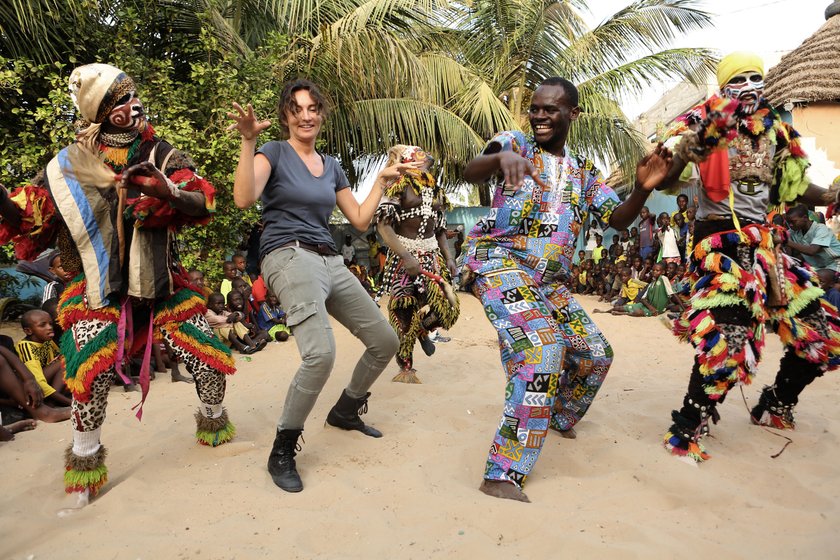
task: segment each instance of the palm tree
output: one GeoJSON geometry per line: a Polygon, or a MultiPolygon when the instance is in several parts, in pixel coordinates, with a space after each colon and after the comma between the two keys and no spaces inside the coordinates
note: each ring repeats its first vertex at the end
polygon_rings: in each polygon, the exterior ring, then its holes
{"type": "Polygon", "coordinates": [[[695,8],[697,2],[690,0],[637,0],[592,29],[588,29],[580,15],[588,3],[582,0],[478,0],[460,7],[454,33],[464,34],[460,43],[468,46],[462,52],[471,65],[492,76],[490,84],[523,128],[527,128],[526,111],[531,95],[538,84],[549,76],[564,76],[579,86],[582,116],[570,132],[569,144],[579,152],[605,163],[615,164],[630,178],[636,162],[644,154],[644,141],[630,125],[619,104],[624,96],[638,93],[648,84],[675,78],[698,83],[713,69],[714,59],[707,49],[666,49],[667,45],[678,35],[710,24],[710,15],[695,8]]]}
{"type": "MultiPolygon", "coordinates": [[[[137,13],[147,51],[168,59],[181,56],[175,45],[208,30],[236,60],[246,60],[274,48],[276,83],[264,84],[272,90],[289,77],[304,75],[317,82],[331,96],[333,111],[324,131],[324,150],[339,156],[352,180],[357,172],[351,163],[371,154],[381,154],[393,143],[421,144],[436,155],[442,166],[442,179],[450,188],[458,184],[462,168],[498,130],[527,127],[525,114],[533,89],[547,76],[562,75],[579,84],[583,116],[573,128],[569,144],[586,155],[631,171],[644,149],[644,139],[634,132],[618,105],[623,95],[635,93],[649,83],[676,78],[698,81],[712,68],[711,53],[702,49],[665,49],[675,35],[708,25],[710,16],[696,8],[697,0],[637,0],[593,29],[588,29],[580,15],[587,5],[585,0],[262,0],[100,0],[98,13],[85,12],[90,3],[84,0],[13,0],[11,9],[0,9],[0,46],[9,53],[11,23],[26,21],[25,33],[46,29],[56,16],[87,25],[107,26],[116,13],[137,13]],[[276,33],[285,36],[287,41],[271,43],[276,33]]],[[[47,35],[25,47],[41,56],[67,51],[66,38],[47,35]]],[[[487,189],[483,189],[482,203],[490,203],[487,189]]]]}

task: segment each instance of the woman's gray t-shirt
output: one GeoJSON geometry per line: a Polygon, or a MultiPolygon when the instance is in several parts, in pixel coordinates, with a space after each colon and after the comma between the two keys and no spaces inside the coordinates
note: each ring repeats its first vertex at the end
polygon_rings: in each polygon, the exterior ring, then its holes
{"type": "Polygon", "coordinates": [[[265,257],[270,251],[295,240],[311,244],[325,244],[336,251],[336,246],[329,229],[329,218],[336,205],[336,192],[349,187],[349,181],[337,161],[332,157],[322,154],[324,168],[321,177],[313,176],[301,158],[287,141],[272,141],[261,146],[257,152],[263,154],[270,162],[272,171],[261,196],[264,228],[260,242],[260,257],[265,257]]]}

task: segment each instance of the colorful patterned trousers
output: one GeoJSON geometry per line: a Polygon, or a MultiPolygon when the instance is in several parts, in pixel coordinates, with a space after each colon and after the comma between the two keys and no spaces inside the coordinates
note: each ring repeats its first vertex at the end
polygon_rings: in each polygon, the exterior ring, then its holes
{"type": "Polygon", "coordinates": [[[486,315],[498,332],[502,363],[507,377],[504,411],[488,457],[485,474],[485,479],[509,481],[521,487],[536,462],[549,428],[568,430],[582,418],[593,401],[608,372],[613,356],[613,351],[603,335],[565,287],[558,284],[537,285],[525,269],[507,268],[478,276],[472,287],[483,304],[486,315]]]}

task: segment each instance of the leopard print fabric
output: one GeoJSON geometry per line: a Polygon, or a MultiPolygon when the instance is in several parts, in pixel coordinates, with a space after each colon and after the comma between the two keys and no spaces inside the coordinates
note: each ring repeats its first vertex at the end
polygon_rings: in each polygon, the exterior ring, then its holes
{"type": "MultiPolygon", "coordinates": [[[[85,432],[95,430],[103,425],[106,415],[107,401],[110,388],[117,375],[113,367],[94,378],[92,383],[89,400],[83,403],[73,399],[71,411],[72,415],[72,423],[75,430],[85,432]]],[[[166,330],[161,329],[162,334],[178,357],[195,380],[196,391],[201,402],[210,405],[221,404],[224,398],[226,386],[225,375],[202,362],[191,353],[177,345],[166,330]]],[[[110,323],[98,320],[79,320],[71,327],[74,339],[78,347],[82,348],[105,329],[110,323]]],[[[211,336],[213,332],[203,315],[196,314],[186,321],[211,336]]]]}
{"type": "MultiPolygon", "coordinates": [[[[161,333],[178,358],[184,363],[186,369],[194,378],[196,391],[201,402],[212,405],[222,403],[225,394],[226,382],[224,374],[203,362],[187,350],[178,345],[167,330],[162,327],[161,333]]],[[[186,321],[210,336],[214,336],[212,330],[203,315],[195,314],[186,321]]]]}

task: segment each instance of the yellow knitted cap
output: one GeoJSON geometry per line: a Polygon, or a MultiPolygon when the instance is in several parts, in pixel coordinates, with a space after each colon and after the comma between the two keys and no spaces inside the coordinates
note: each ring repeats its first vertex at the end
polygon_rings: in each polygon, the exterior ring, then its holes
{"type": "Polygon", "coordinates": [[[721,88],[731,80],[736,75],[747,72],[756,72],[764,76],[764,69],[763,60],[757,55],[751,52],[739,51],[730,54],[723,58],[718,65],[717,74],[718,85],[721,88]]]}

